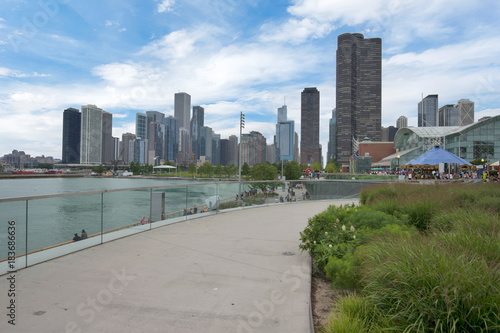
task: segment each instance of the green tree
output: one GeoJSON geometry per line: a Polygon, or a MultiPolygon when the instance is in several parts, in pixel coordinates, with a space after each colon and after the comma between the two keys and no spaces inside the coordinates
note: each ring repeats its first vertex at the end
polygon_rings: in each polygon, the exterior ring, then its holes
{"type": "Polygon", "coordinates": [[[265,192],[272,188],[281,182],[277,181],[278,173],[276,167],[267,162],[263,162],[251,168],[250,173],[250,179],[258,181],[268,180],[275,181],[271,183],[254,183],[250,186],[253,188],[258,188],[265,192]]]}
{"type": "Polygon", "coordinates": [[[92,168],[93,172],[97,173],[98,175],[102,175],[106,170],[106,168],[102,165],[98,165],[100,166],[94,167],[92,168]]]}
{"type": "Polygon", "coordinates": [[[287,181],[288,180],[296,180],[301,178],[302,172],[299,164],[295,161],[290,161],[285,165],[284,170],[284,175],[287,181]]]}
{"type": "Polygon", "coordinates": [[[231,164],[229,164],[224,167],[224,172],[227,176],[228,178],[232,176],[237,174],[238,170],[238,169],[235,165],[231,164]]]}
{"type": "Polygon", "coordinates": [[[203,163],[203,164],[198,170],[202,175],[205,174],[208,176],[206,177],[211,177],[213,173],[213,167],[211,163],[207,161],[203,163]]]}
{"type": "Polygon", "coordinates": [[[194,176],[197,170],[196,165],[192,162],[191,162],[188,168],[188,171],[192,176],[194,179],[194,176]]]}
{"type": "Polygon", "coordinates": [[[250,167],[246,161],[242,166],[241,169],[241,173],[243,176],[247,176],[250,175],[250,167]]]}
{"type": "Polygon", "coordinates": [[[217,177],[221,177],[223,173],[223,171],[224,171],[222,166],[218,163],[217,164],[214,169],[214,173],[217,177]]]}
{"type": "Polygon", "coordinates": [[[323,170],[321,162],[317,161],[315,162],[314,162],[311,166],[312,171],[319,170],[317,171],[323,170]]]}
{"type": "Polygon", "coordinates": [[[325,172],[331,173],[335,173],[340,171],[342,166],[343,165],[334,158],[333,158],[329,160],[325,168],[325,172]]]}

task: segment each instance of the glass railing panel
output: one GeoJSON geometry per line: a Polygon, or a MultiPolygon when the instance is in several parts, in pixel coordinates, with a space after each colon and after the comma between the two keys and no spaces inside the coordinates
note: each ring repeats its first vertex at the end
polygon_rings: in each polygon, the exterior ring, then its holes
{"type": "Polygon", "coordinates": [[[217,185],[218,190],[217,190],[220,200],[219,210],[230,209],[238,207],[238,203],[236,197],[238,193],[239,187],[238,182],[222,182],[217,185]]]}
{"type": "Polygon", "coordinates": [[[187,192],[188,194],[187,186],[180,186],[176,187],[170,187],[162,189],[154,189],[154,191],[161,192],[165,193],[165,220],[173,220],[177,221],[181,218],[185,220],[185,214],[184,212],[187,207],[187,192]]]}
{"type": "Polygon", "coordinates": [[[204,184],[193,186],[187,186],[187,190],[186,211],[187,216],[199,214],[204,213],[212,213],[217,211],[220,204],[220,196],[218,195],[218,191],[217,184],[213,183],[208,184],[204,184]]]}
{"type": "Polygon", "coordinates": [[[155,208],[154,212],[151,212],[151,189],[139,189],[113,192],[107,192],[103,193],[103,242],[123,237],[139,232],[150,229],[149,222],[154,221],[161,220],[162,214],[160,210],[155,208]]]}
{"type": "Polygon", "coordinates": [[[64,196],[49,198],[29,200],[28,205],[28,265],[32,265],[41,262],[92,246],[96,245],[100,243],[100,238],[96,235],[100,233],[101,223],[101,194],[88,194],[86,195],[78,195],[64,196]],[[83,229],[87,232],[88,238],[80,241],[83,229]]]}
{"type": "Polygon", "coordinates": [[[26,201],[14,201],[12,202],[4,202],[0,203],[0,214],[1,218],[0,229],[0,275],[5,274],[10,271],[14,271],[26,267],[26,259],[25,255],[26,251],[26,201]]]}

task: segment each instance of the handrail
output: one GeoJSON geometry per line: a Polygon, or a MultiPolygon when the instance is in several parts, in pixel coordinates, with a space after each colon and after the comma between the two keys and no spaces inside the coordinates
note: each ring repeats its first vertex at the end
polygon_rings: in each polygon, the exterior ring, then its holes
{"type": "MultiPolygon", "coordinates": [[[[29,252],[16,255],[15,258],[19,258],[28,255],[43,251],[71,243],[76,242],[72,240],[64,242],[45,247],[35,250],[29,251],[29,252]]],[[[140,220],[139,222],[135,222],[127,225],[112,229],[97,233],[88,236],[88,238],[99,236],[102,234],[106,234],[111,232],[136,226],[142,223],[140,220]]],[[[163,220],[167,220],[168,216],[177,214],[185,212],[181,210],[179,211],[173,212],[165,215],[163,220]]],[[[206,203],[201,205],[197,205],[190,208],[186,208],[187,210],[191,210],[195,207],[207,207],[206,203]]],[[[232,198],[236,198],[234,196],[226,198],[220,200],[222,201],[232,198]]],[[[4,257],[4,259],[0,259],[0,263],[9,259],[4,257]]],[[[204,211],[202,210],[200,213],[204,211]]]]}

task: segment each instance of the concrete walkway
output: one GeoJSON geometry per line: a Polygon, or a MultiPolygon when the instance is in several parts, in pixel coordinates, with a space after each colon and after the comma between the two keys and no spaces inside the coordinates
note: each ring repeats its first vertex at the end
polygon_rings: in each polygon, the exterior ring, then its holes
{"type": "Polygon", "coordinates": [[[217,214],[152,230],[84,250],[18,271],[12,286],[6,274],[0,278],[0,332],[248,332],[310,332],[310,259],[307,254],[299,251],[299,233],[307,224],[307,219],[322,211],[332,204],[338,205],[354,202],[358,200],[310,201],[293,204],[282,204],[217,214]],[[8,290],[15,288],[15,326],[8,324],[9,303],[8,290]]]}

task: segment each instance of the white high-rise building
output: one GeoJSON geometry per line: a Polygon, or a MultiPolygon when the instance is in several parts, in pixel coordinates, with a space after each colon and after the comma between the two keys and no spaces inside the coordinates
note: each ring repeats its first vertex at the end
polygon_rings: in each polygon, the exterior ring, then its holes
{"type": "Polygon", "coordinates": [[[454,106],[458,109],[459,119],[459,126],[465,126],[474,123],[474,102],[469,100],[470,99],[460,99],[456,105],[454,106]]]}
{"type": "Polygon", "coordinates": [[[397,119],[396,128],[403,128],[408,127],[408,118],[404,116],[401,116],[397,119]]]}
{"type": "Polygon", "coordinates": [[[190,129],[190,119],[191,101],[191,97],[189,94],[182,92],[174,94],[174,117],[178,119],[178,125],[179,129],[183,128],[189,131],[190,129]]]}
{"type": "Polygon", "coordinates": [[[110,163],[113,157],[112,119],[112,114],[101,109],[93,105],[85,105],[81,107],[81,146],[80,163],[85,164],[98,165],[106,163],[110,163]]]}

